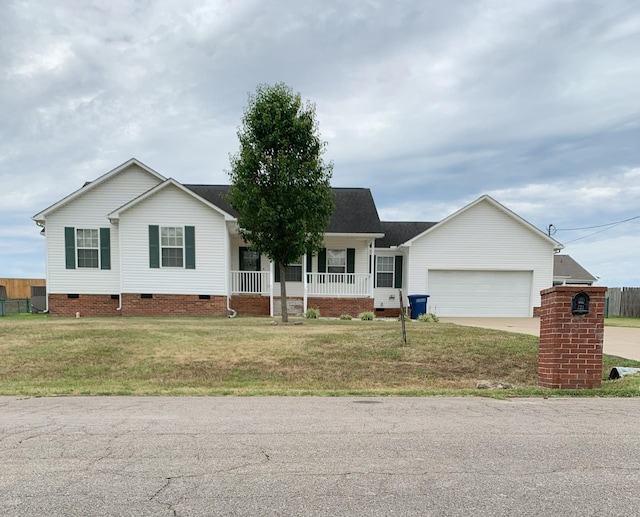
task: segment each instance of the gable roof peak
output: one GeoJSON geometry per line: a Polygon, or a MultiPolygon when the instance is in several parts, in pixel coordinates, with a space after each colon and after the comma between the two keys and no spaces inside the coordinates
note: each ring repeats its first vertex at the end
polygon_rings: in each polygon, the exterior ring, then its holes
{"type": "Polygon", "coordinates": [[[523,218],[487,194],[484,194],[475,200],[448,216],[441,221],[401,244],[410,246],[412,242],[426,234],[444,225],[451,220],[466,212],[477,205],[483,202],[487,202],[523,226],[550,243],[554,245],[555,251],[565,248],[561,243],[545,233],[523,218]]]}
{"type": "Polygon", "coordinates": [[[40,224],[43,223],[47,215],[72,201],[78,197],[106,182],[106,181],[126,170],[134,164],[149,174],[155,177],[162,183],[166,178],[134,157],[133,157],[115,168],[107,172],[96,179],[91,181],[86,181],[80,188],[33,216],[32,219],[40,224]]]}

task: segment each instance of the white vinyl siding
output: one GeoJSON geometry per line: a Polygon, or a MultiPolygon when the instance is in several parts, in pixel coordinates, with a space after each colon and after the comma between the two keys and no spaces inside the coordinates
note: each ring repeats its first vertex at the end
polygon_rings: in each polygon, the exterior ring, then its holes
{"type": "MultiPolygon", "coordinates": [[[[223,216],[173,185],[169,185],[121,214],[120,221],[120,231],[123,249],[127,250],[122,257],[122,288],[125,293],[192,294],[226,295],[226,256],[225,236],[227,229],[223,216]],[[149,268],[149,225],[157,225],[161,228],[195,226],[195,270],[182,267],[171,267],[149,268]]],[[[177,245],[178,241],[170,238],[167,243],[177,245]]]]}
{"type": "Polygon", "coordinates": [[[65,294],[71,293],[84,294],[117,294],[119,290],[119,255],[120,243],[118,226],[110,224],[107,215],[127,202],[157,185],[161,181],[136,165],[132,165],[95,188],[78,197],[66,205],[46,216],[47,288],[48,293],[65,294]],[[65,262],[65,227],[82,228],[110,228],[111,268],[107,270],[96,268],[86,268],[66,269],[65,262]]]}
{"type": "MultiPolygon", "coordinates": [[[[473,206],[434,229],[412,243],[409,249],[407,294],[430,294],[429,271],[433,270],[520,271],[532,272],[531,288],[529,289],[531,317],[532,307],[540,305],[540,291],[552,286],[553,246],[544,237],[485,200],[473,206]]],[[[431,296],[429,304],[438,305],[438,300],[431,296]]],[[[499,312],[493,316],[502,316],[499,312]]]]}

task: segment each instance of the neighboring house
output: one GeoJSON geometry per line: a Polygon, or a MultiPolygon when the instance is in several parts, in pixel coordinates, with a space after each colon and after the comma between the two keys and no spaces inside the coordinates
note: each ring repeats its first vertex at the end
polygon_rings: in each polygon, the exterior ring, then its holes
{"type": "MultiPolygon", "coordinates": [[[[252,251],[238,234],[237,214],[226,200],[228,185],[185,185],[163,176],[133,158],[32,217],[45,230],[46,246],[48,309],[51,314],[63,316],[156,315],[222,315],[231,314],[273,315],[279,308],[279,272],[267,258],[252,251]]],[[[324,248],[315,256],[306,256],[286,268],[287,290],[293,312],[300,314],[309,307],[318,308],[324,317],[374,310],[381,315],[398,315],[400,288],[405,298],[410,294],[430,294],[429,309],[441,315],[530,316],[540,303],[539,291],[552,285],[553,254],[561,245],[486,195],[438,223],[408,222],[381,222],[369,188],[333,188],[335,209],[325,233],[324,248]]]]}
{"type": "Polygon", "coordinates": [[[554,258],[553,285],[582,285],[591,286],[598,278],[592,275],[570,256],[558,254],[554,258]]]}

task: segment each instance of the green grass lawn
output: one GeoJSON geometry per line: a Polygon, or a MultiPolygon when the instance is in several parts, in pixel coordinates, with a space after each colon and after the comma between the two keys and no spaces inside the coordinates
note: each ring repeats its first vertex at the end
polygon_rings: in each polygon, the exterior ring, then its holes
{"type": "Polygon", "coordinates": [[[616,317],[610,317],[604,319],[605,326],[618,327],[640,327],[640,318],[616,317]]]}
{"type": "MultiPolygon", "coordinates": [[[[537,388],[537,338],[533,336],[440,323],[407,322],[408,345],[403,346],[400,322],[374,321],[304,320],[302,325],[272,325],[269,318],[94,318],[69,319],[24,315],[0,319],[0,395],[91,395],[114,394],[157,395],[301,395],[367,395],[490,394],[485,390],[475,390],[476,381],[483,379],[509,382],[517,387],[512,390],[490,392],[491,396],[573,395],[537,388]]],[[[582,395],[626,396],[640,395],[640,378],[628,377],[615,381],[604,381],[602,389],[576,392],[582,395]]],[[[640,366],[639,362],[605,356],[603,368],[605,377],[613,366],[640,366]]]]}

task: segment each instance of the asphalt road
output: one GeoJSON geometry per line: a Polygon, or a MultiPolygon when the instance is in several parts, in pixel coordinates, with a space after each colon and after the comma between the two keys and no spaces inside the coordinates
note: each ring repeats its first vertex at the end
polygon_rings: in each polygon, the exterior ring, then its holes
{"type": "Polygon", "coordinates": [[[640,504],[640,401],[632,399],[523,399],[505,401],[477,398],[160,398],[152,397],[32,398],[0,397],[0,516],[389,516],[638,515],[640,504]]]}

